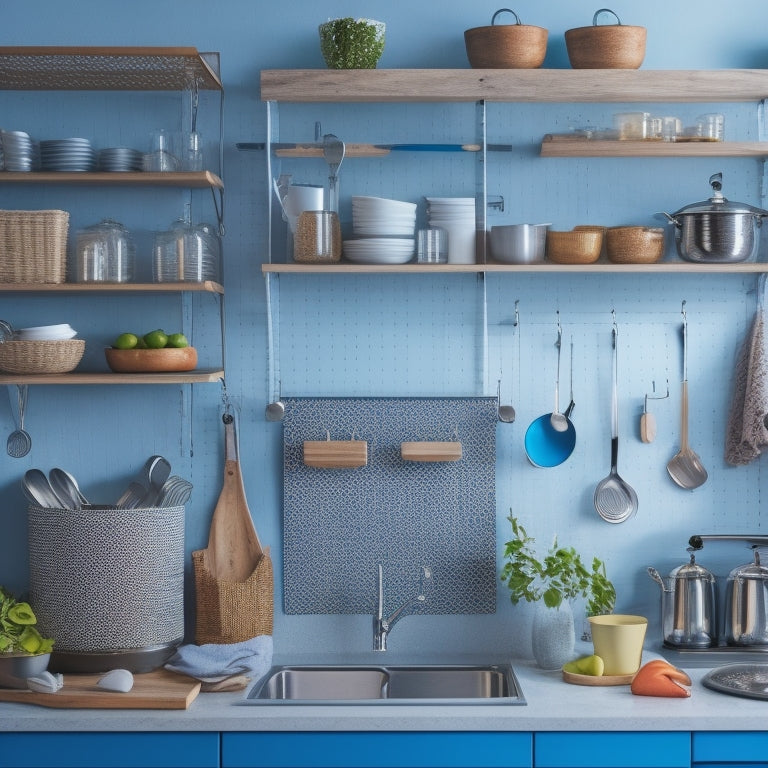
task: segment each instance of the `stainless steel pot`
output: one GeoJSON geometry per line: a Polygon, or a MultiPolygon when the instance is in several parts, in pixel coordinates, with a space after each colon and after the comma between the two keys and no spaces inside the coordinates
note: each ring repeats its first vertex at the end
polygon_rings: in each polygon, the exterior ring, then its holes
{"type": "Polygon", "coordinates": [[[760,230],[763,217],[768,216],[768,211],[746,204],[729,202],[722,194],[722,173],[716,173],[708,179],[714,193],[710,199],[687,206],[672,214],[662,214],[675,225],[676,243],[679,256],[688,261],[702,263],[736,263],[755,259],[758,251],[760,230]]]}
{"type": "Polygon", "coordinates": [[[728,645],[753,646],[768,646],[768,568],[760,563],[759,550],[754,549],[754,562],[734,568],[728,576],[726,591],[725,638],[728,645]]]}
{"type": "Polygon", "coordinates": [[[662,586],[662,631],[664,644],[672,647],[703,648],[715,646],[718,638],[717,627],[715,576],[706,569],[696,563],[692,552],[690,562],[673,569],[667,579],[663,579],[654,568],[648,567],[648,574],[662,586]]]}

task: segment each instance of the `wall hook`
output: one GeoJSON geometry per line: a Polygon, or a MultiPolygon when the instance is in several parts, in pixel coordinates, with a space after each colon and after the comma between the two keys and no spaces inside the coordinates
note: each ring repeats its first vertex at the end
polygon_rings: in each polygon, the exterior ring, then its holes
{"type": "MultiPolygon", "coordinates": [[[[648,412],[648,400],[662,400],[670,397],[668,377],[666,383],[666,395],[646,394],[644,400],[644,406],[640,421],[640,435],[642,443],[652,443],[656,437],[657,431],[657,426],[655,417],[652,413],[648,412]]],[[[652,384],[654,394],[655,392],[655,380],[652,384]]]]}

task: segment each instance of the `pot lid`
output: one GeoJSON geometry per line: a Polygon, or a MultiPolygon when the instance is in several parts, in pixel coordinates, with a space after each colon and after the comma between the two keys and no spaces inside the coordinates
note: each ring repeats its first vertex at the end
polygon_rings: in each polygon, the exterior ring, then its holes
{"type": "Polygon", "coordinates": [[[705,213],[728,214],[747,214],[768,215],[768,211],[745,203],[731,202],[722,195],[722,173],[716,173],[710,177],[709,182],[714,194],[709,200],[697,202],[684,207],[675,213],[673,217],[685,215],[705,213]]]}
{"type": "Polygon", "coordinates": [[[754,551],[754,562],[743,565],[732,570],[729,575],[729,580],[740,579],[763,580],[768,580],[768,567],[761,565],[759,552],[756,548],[754,551]]]}
{"type": "Polygon", "coordinates": [[[690,558],[690,562],[682,565],[672,570],[669,575],[669,579],[696,579],[708,581],[713,581],[715,578],[713,574],[705,568],[699,565],[695,561],[695,555],[691,551],[690,558]]]}

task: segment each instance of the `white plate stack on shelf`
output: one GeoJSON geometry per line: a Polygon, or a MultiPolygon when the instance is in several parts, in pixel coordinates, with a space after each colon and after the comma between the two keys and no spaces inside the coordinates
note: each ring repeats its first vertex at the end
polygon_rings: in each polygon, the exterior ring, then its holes
{"type": "Polygon", "coordinates": [[[345,240],[343,244],[343,254],[348,260],[363,264],[405,264],[413,258],[415,249],[416,204],[407,202],[367,196],[352,196],[352,216],[355,239],[345,240]]]}
{"type": "Polygon", "coordinates": [[[16,330],[13,336],[14,340],[27,341],[55,341],[72,339],[77,335],[77,331],[68,324],[56,324],[54,325],[31,327],[16,330]]]}
{"type": "Polygon", "coordinates": [[[33,141],[27,132],[20,131],[0,131],[0,136],[2,140],[5,170],[12,172],[29,172],[34,170],[36,149],[33,141]]]}
{"type": "Polygon", "coordinates": [[[453,197],[447,198],[427,197],[427,218],[429,226],[444,229],[448,234],[448,264],[475,264],[476,242],[475,199],[453,197]]]}

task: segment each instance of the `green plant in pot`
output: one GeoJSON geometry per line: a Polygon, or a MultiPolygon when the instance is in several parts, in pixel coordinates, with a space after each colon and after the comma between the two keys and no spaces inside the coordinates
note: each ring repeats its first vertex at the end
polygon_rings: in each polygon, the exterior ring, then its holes
{"type": "Polygon", "coordinates": [[[571,601],[579,597],[585,598],[587,615],[595,615],[612,612],[616,598],[615,588],[607,576],[604,562],[595,556],[590,567],[586,566],[581,556],[574,548],[560,546],[556,539],[543,557],[539,558],[534,547],[535,539],[529,535],[516,517],[509,515],[513,536],[505,545],[500,579],[509,587],[511,603],[518,604],[521,600],[537,604],[533,629],[533,652],[538,664],[549,669],[557,668],[573,657],[575,638],[571,601]]]}
{"type": "Polygon", "coordinates": [[[382,22],[363,18],[357,19],[346,17],[327,21],[319,26],[321,52],[328,67],[332,69],[375,69],[384,49],[386,25],[382,22]]]}
{"type": "Polygon", "coordinates": [[[33,677],[46,670],[54,643],[52,639],[42,637],[36,627],[37,619],[29,603],[18,600],[8,591],[0,585],[0,687],[25,688],[27,677],[33,677]]]}

